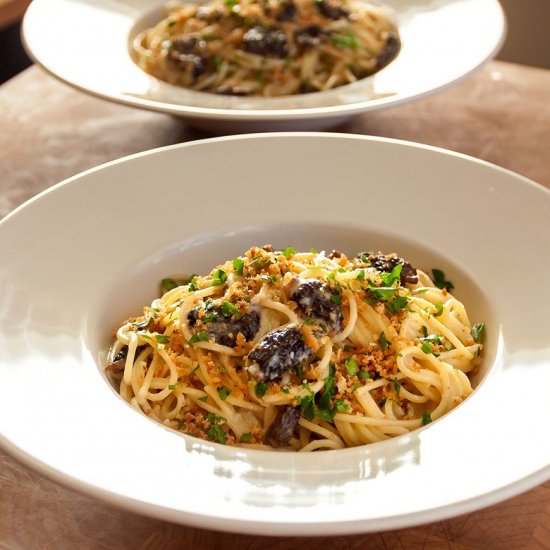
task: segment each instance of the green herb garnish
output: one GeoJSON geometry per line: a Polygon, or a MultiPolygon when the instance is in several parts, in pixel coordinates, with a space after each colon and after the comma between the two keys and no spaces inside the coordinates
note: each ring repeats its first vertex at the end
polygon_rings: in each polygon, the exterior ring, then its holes
{"type": "Polygon", "coordinates": [[[255,388],[255,392],[258,397],[262,397],[265,395],[269,388],[268,384],[263,382],[257,382],[255,388]]]}
{"type": "Polygon", "coordinates": [[[454,290],[454,285],[449,281],[445,280],[445,275],[443,271],[439,269],[432,269],[433,280],[436,287],[441,289],[445,289],[448,291],[454,290]]]}
{"type": "Polygon", "coordinates": [[[282,251],[282,254],[287,258],[288,258],[296,253],[296,250],[291,246],[289,246],[282,251]]]}
{"type": "Polygon", "coordinates": [[[228,396],[230,392],[228,388],[224,386],[222,386],[217,388],[218,393],[222,401],[225,401],[228,396]]]}
{"type": "Polygon", "coordinates": [[[215,286],[224,285],[227,280],[227,276],[226,272],[221,269],[217,269],[213,276],[213,285],[215,286]]]}
{"type": "Polygon", "coordinates": [[[239,315],[239,317],[241,313],[240,311],[235,305],[228,301],[224,301],[221,306],[221,310],[222,314],[226,317],[230,317],[234,315],[239,315]]]}
{"type": "Polygon", "coordinates": [[[209,336],[208,333],[203,331],[196,334],[191,337],[188,342],[189,344],[193,344],[199,342],[205,342],[209,340],[209,336]]]}
{"type": "Polygon", "coordinates": [[[333,32],[330,37],[331,43],[335,46],[342,48],[349,48],[355,50],[359,48],[359,44],[354,34],[351,30],[346,32],[333,32]]]}
{"type": "Polygon", "coordinates": [[[155,334],[155,337],[158,343],[161,344],[165,344],[169,343],[169,337],[165,335],[161,334],[155,334]]]}
{"type": "Polygon", "coordinates": [[[344,363],[344,365],[346,369],[350,376],[354,376],[356,374],[357,370],[357,363],[356,359],[352,357],[352,358],[347,359],[344,363]]]}
{"type": "Polygon", "coordinates": [[[198,289],[198,287],[195,280],[196,276],[197,275],[192,275],[188,285],[190,291],[197,291],[198,289]]]}
{"type": "Polygon", "coordinates": [[[350,409],[349,404],[345,403],[344,399],[338,399],[336,400],[335,401],[335,406],[337,411],[340,412],[346,412],[350,409]]]}
{"type": "Polygon", "coordinates": [[[425,411],[423,414],[422,418],[422,422],[421,425],[424,426],[432,422],[432,420],[431,415],[429,411],[425,411]]]}
{"type": "Polygon", "coordinates": [[[385,352],[390,345],[391,345],[388,341],[386,337],[384,332],[381,332],[378,339],[378,342],[382,351],[385,352]]]}
{"type": "Polygon", "coordinates": [[[243,276],[244,260],[240,258],[235,258],[233,261],[233,267],[235,271],[235,273],[239,276],[243,276]]]}
{"type": "Polygon", "coordinates": [[[223,429],[218,425],[213,425],[205,431],[207,435],[210,440],[218,442],[222,444],[225,444],[227,436],[223,429]]]}
{"type": "Polygon", "coordinates": [[[486,328],[485,330],[485,325],[483,322],[474,325],[471,330],[471,335],[476,343],[480,343],[483,342],[485,336],[486,328]]]}
{"type": "Polygon", "coordinates": [[[393,300],[386,303],[386,309],[389,314],[396,314],[400,312],[404,308],[405,308],[408,302],[408,298],[405,296],[396,296],[393,300]]]}
{"type": "Polygon", "coordinates": [[[248,433],[241,434],[240,441],[242,443],[248,443],[251,441],[252,435],[249,431],[248,433]]]}
{"type": "Polygon", "coordinates": [[[174,279],[172,278],[165,278],[161,280],[161,286],[164,291],[167,292],[176,288],[181,285],[174,279]]]}

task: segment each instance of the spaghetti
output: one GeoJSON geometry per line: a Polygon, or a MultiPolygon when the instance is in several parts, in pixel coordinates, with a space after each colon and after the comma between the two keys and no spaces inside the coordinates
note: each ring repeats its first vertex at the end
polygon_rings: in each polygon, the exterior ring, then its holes
{"type": "Polygon", "coordinates": [[[327,90],[362,79],[381,69],[395,58],[401,48],[397,29],[384,9],[356,0],[213,0],[205,4],[173,5],[167,8],[167,17],[154,26],[140,33],[133,42],[133,50],[139,66],[146,72],[169,83],[196,90],[231,95],[278,96],[327,90]]]}
{"type": "Polygon", "coordinates": [[[291,247],[278,252],[269,246],[252,248],[243,255],[213,269],[207,276],[193,276],[188,282],[164,280],[165,293],[144,310],[144,315],[127,320],[118,330],[106,369],[120,386],[120,395],[143,413],[165,425],[203,439],[233,445],[306,451],[343,448],[375,442],[412,431],[446,414],[473,391],[467,374],[479,364],[483,324],[471,325],[463,304],[449,293],[451,286],[435,269],[437,287],[427,275],[395,255],[364,253],[350,259],[340,253],[297,252],[291,247]]]}

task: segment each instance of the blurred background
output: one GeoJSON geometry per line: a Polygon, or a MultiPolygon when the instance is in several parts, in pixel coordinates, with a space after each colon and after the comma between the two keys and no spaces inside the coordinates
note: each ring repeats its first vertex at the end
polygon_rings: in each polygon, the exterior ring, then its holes
{"type": "MultiPolygon", "coordinates": [[[[550,69],[550,34],[547,29],[550,21],[550,0],[500,0],[507,16],[509,27],[507,39],[497,59],[550,69]]],[[[30,0],[0,0],[0,83],[7,80],[31,64],[23,49],[20,39],[20,21],[30,0]]],[[[464,36],[467,40],[467,29],[464,36]]]]}

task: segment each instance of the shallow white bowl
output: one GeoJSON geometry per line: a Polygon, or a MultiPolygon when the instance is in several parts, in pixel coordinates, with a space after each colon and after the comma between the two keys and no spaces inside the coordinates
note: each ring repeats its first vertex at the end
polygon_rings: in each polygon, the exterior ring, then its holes
{"type": "Polygon", "coordinates": [[[384,3],[393,10],[402,40],[402,49],[397,59],[379,73],[356,83],[325,92],[277,98],[230,97],[181,89],[151,77],[138,68],[129,54],[129,43],[136,32],[161,19],[161,8],[166,0],[34,0],[26,14],[23,25],[24,40],[28,51],[37,62],[60,79],[80,89],[108,99],[131,105],[181,116],[194,125],[216,131],[257,131],[326,129],[359,113],[394,105],[417,98],[448,86],[465,77],[497,53],[505,33],[505,19],[498,0],[388,0],[384,3]]]}
{"type": "Polygon", "coordinates": [[[143,153],[93,169],[54,187],[20,207],[0,223],[0,388],[0,445],[26,464],[68,486],[141,513],[206,528],[277,535],[314,535],[352,533],[403,527],[465,513],[521,492],[550,478],[550,402],[545,395],[550,383],[550,315],[545,279],[550,270],[550,193],[536,184],[500,168],[458,154],[405,142],[337,134],[265,134],[196,142],[143,153]],[[116,324],[155,298],[160,278],[178,272],[202,272],[251,246],[269,242],[278,247],[340,249],[350,254],[368,248],[398,252],[418,267],[443,269],[467,307],[473,322],[485,321],[489,330],[483,362],[472,396],[445,417],[413,433],[370,446],[311,454],[251,451],[205,442],[164,428],[132,409],[110,387],[101,370],[116,324]]]}

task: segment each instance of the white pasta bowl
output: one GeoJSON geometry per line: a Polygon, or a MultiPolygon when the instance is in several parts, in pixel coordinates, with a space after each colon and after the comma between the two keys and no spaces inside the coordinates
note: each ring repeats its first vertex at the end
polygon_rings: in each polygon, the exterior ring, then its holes
{"type": "Polygon", "coordinates": [[[526,490],[550,477],[550,443],[544,435],[550,422],[550,405],[543,392],[550,384],[550,322],[543,275],[549,272],[550,193],[536,184],[503,169],[458,154],[405,142],[348,135],[304,134],[252,135],[201,141],[146,152],[101,166],[61,183],[23,205],[0,223],[0,290],[3,297],[0,316],[0,446],[25,464],[72,488],[137,512],[177,522],[221,530],[278,535],[329,535],[399,528],[470,512],[526,490]],[[311,454],[250,450],[209,443],[163,427],[130,407],[110,386],[102,370],[116,325],[156,297],[159,279],[178,272],[203,272],[252,246],[269,242],[278,247],[337,249],[350,253],[367,248],[395,251],[418,267],[444,269],[473,320],[485,322],[488,328],[482,368],[473,381],[476,391],[453,411],[421,429],[377,444],[311,454]]]}
{"type": "Polygon", "coordinates": [[[26,14],[23,25],[23,35],[27,49],[34,60],[63,81],[85,91],[117,102],[180,116],[193,125],[215,131],[318,130],[328,128],[360,113],[395,105],[418,98],[446,87],[469,75],[498,51],[505,35],[505,19],[498,0],[427,0],[412,3],[406,0],[388,0],[384,4],[392,10],[401,38],[402,48],[397,58],[380,72],[354,83],[329,91],[275,98],[233,97],[193,91],[173,86],[149,76],[136,65],[130,54],[130,43],[137,33],[162,18],[163,0],[78,0],[34,0],[26,14]]]}

